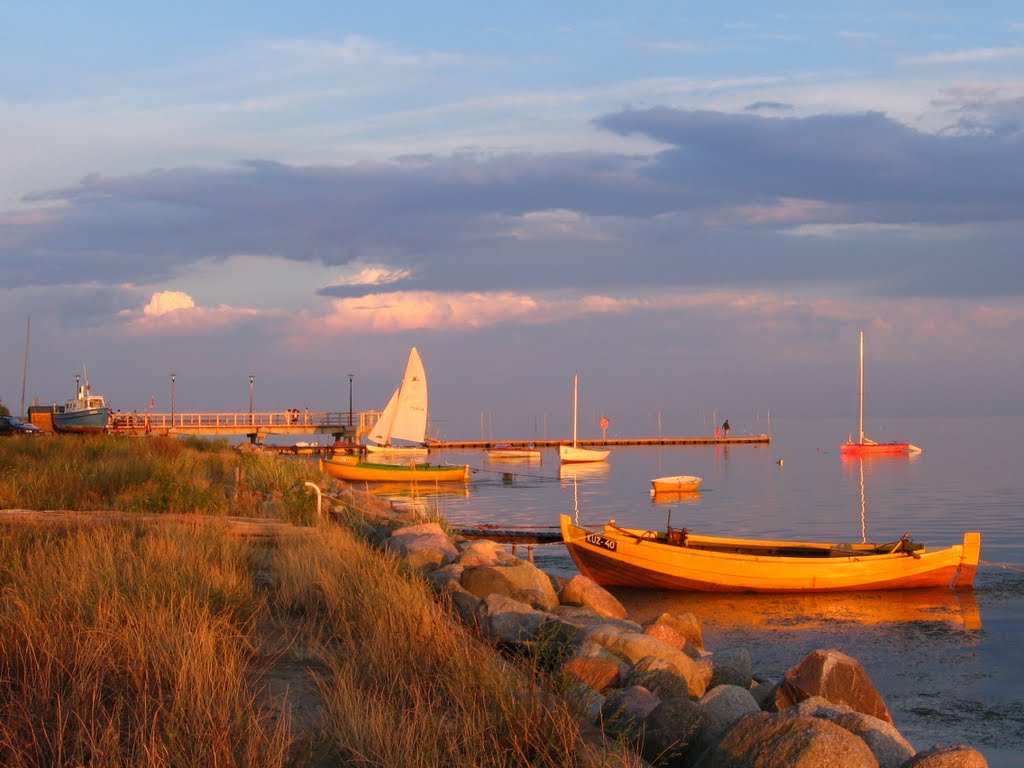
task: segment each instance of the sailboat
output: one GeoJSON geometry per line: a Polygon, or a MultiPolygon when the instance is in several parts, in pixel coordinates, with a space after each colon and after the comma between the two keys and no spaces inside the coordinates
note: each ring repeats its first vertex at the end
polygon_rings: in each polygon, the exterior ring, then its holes
{"type": "Polygon", "coordinates": [[[921,452],[921,448],[907,442],[876,442],[866,437],[864,431],[864,332],[860,331],[860,364],[859,387],[859,434],[858,439],[855,443],[851,437],[841,445],[841,453],[849,455],[873,455],[915,453],[921,452]]]}
{"type": "Polygon", "coordinates": [[[395,455],[427,455],[428,449],[424,444],[427,420],[428,392],[425,370],[417,349],[413,347],[410,352],[404,375],[399,387],[395,390],[369,435],[373,443],[365,446],[369,453],[385,453],[395,455]],[[405,441],[416,445],[394,444],[393,440],[405,441]]]}
{"type": "Polygon", "coordinates": [[[607,460],[611,450],[592,450],[578,447],[577,431],[578,419],[578,372],[574,376],[573,425],[573,441],[571,446],[559,445],[559,456],[561,463],[601,462],[607,460]]]}

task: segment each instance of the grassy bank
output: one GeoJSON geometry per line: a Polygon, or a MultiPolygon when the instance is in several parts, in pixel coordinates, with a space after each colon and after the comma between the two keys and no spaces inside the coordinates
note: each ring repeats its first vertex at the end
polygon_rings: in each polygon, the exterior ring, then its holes
{"type": "Polygon", "coordinates": [[[197,439],[131,438],[112,436],[54,436],[0,440],[0,508],[138,511],[136,512],[216,515],[229,514],[259,516],[268,502],[276,503],[278,513],[294,522],[310,522],[313,509],[302,483],[323,480],[315,462],[303,460],[286,461],[270,454],[236,451],[228,442],[197,439]]]}
{"type": "MultiPolygon", "coordinates": [[[[511,664],[451,619],[419,580],[400,574],[396,563],[336,524],[311,525],[303,536],[257,539],[234,536],[218,519],[197,516],[194,523],[115,522],[92,527],[7,525],[0,528],[0,764],[10,766],[443,766],[566,766],[629,765],[629,759],[583,745],[577,714],[552,684],[526,664],[511,664]]],[[[240,512],[230,500],[252,494],[251,508],[258,509],[267,495],[284,494],[300,480],[290,458],[237,456],[234,451],[158,440],[66,442],[18,441],[21,455],[11,458],[11,446],[0,446],[0,474],[5,494],[10,493],[12,467],[18,467],[20,495],[0,495],[0,507],[34,507],[26,499],[45,499],[44,508],[91,509],[112,504],[146,511],[205,512],[178,483],[204,490],[217,514],[240,512]],[[159,511],[139,504],[124,478],[147,482],[134,463],[150,467],[168,487],[159,511]],[[91,467],[87,501],[77,497],[66,475],[37,465],[43,458],[63,460],[65,468],[91,467]],[[48,477],[60,487],[47,491],[48,477]]]]}

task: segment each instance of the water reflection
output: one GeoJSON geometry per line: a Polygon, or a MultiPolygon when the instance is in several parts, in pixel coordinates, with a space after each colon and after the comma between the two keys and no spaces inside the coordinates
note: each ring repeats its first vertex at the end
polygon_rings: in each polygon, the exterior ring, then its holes
{"type": "Polygon", "coordinates": [[[615,594],[627,609],[632,619],[644,623],[667,611],[689,611],[708,625],[722,631],[779,629],[811,632],[836,631],[838,625],[878,625],[890,623],[941,622],[962,630],[981,630],[982,624],[979,604],[974,590],[917,589],[870,592],[817,593],[790,595],[725,595],[701,593],[678,593],[653,590],[615,589],[615,594]]]}
{"type": "Polygon", "coordinates": [[[682,503],[695,504],[701,500],[701,493],[699,490],[691,491],[657,491],[653,490],[650,492],[652,504],[660,505],[671,504],[678,504],[682,503]]]}
{"type": "Polygon", "coordinates": [[[581,463],[559,464],[559,478],[563,480],[584,479],[588,478],[592,479],[607,478],[611,472],[611,466],[606,462],[591,462],[587,463],[581,463]]]}

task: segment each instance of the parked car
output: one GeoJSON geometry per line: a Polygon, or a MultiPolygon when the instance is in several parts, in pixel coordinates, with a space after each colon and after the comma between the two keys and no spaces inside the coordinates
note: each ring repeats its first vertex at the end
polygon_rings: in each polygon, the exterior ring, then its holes
{"type": "Polygon", "coordinates": [[[21,435],[44,435],[44,431],[34,425],[11,416],[0,416],[0,436],[21,435]]]}

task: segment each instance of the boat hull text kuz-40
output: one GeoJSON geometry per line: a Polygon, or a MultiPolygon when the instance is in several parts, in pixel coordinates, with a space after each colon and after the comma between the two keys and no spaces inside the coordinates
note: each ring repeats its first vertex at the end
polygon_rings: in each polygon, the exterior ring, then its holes
{"type": "Polygon", "coordinates": [[[581,573],[606,587],[616,586],[703,592],[743,592],[766,593],[864,591],[918,588],[971,588],[980,559],[981,533],[965,533],[962,544],[931,551],[905,537],[883,545],[755,540],[694,535],[685,529],[668,528],[666,532],[621,528],[612,520],[601,529],[579,526],[567,515],[560,516],[563,541],[581,573]]]}

